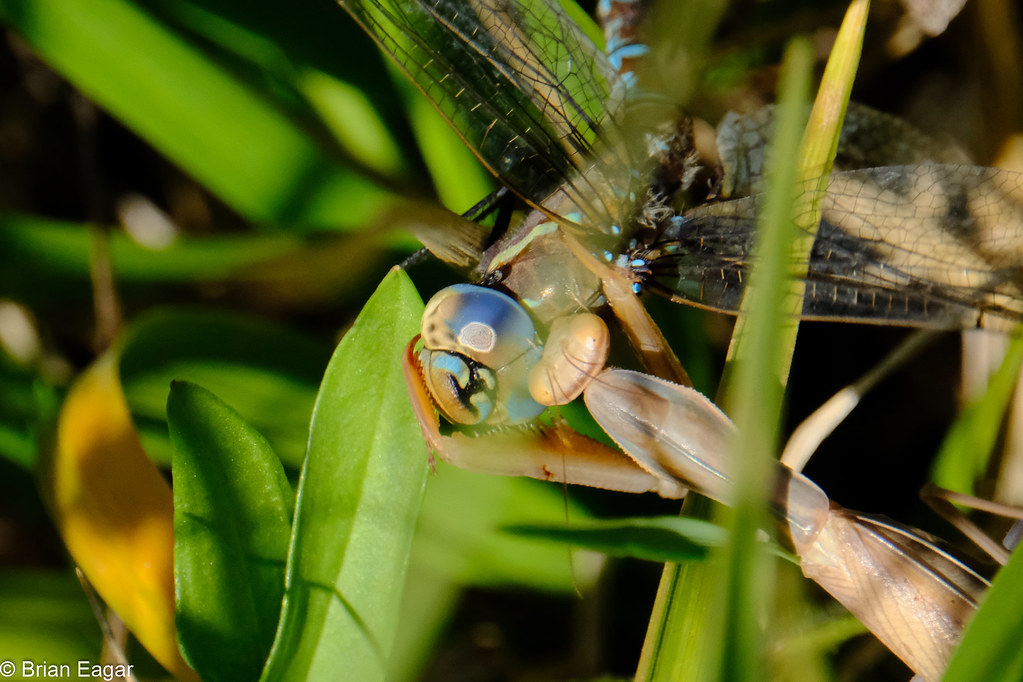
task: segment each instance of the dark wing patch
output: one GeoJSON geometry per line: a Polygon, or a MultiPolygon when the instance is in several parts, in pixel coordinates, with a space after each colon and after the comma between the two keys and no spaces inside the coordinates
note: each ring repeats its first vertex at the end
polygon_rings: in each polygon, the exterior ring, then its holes
{"type": "MultiPolygon", "coordinates": [[[[832,174],[820,226],[808,264],[803,315],[811,319],[838,319],[919,326],[966,327],[992,324],[991,316],[1017,322],[1023,314],[1023,175],[998,169],[946,164],[921,164],[863,169],[832,174]]],[[[751,259],[756,216],[763,197],[758,196],[699,207],[680,218],[650,255],[650,288],[675,299],[728,312],[737,310],[751,259]]]]}

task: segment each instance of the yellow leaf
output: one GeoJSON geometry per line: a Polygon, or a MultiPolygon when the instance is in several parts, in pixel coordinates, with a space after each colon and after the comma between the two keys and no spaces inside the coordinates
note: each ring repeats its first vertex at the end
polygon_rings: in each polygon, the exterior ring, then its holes
{"type": "Polygon", "coordinates": [[[174,620],[175,604],[173,565],[173,498],[169,486],[144,452],[133,425],[119,379],[117,354],[110,350],[82,374],[73,385],[61,409],[43,486],[59,530],[71,555],[102,598],[118,615],[157,661],[180,679],[198,679],[179,654],[174,620]]]}

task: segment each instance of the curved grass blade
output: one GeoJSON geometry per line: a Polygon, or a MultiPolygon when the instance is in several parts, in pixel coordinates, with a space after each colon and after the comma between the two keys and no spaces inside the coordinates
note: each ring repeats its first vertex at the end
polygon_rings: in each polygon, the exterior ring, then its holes
{"type": "MultiPolygon", "coordinates": [[[[280,234],[219,235],[214,237],[182,240],[160,250],[143,247],[122,232],[111,230],[110,246],[118,280],[129,285],[156,283],[188,282],[221,278],[237,269],[253,266],[299,248],[301,243],[295,238],[280,234]]],[[[0,216],[0,262],[3,266],[0,288],[7,294],[14,293],[40,298],[42,293],[13,289],[26,280],[37,286],[41,267],[51,281],[43,291],[53,294],[53,288],[67,280],[70,286],[81,286],[80,280],[87,280],[89,273],[89,236],[86,224],[7,213],[0,216]]]]}
{"type": "Polygon", "coordinates": [[[180,381],[173,384],[167,403],[167,414],[175,452],[173,457],[176,611],[178,638],[187,661],[206,680],[257,679],[274,639],[284,591],[284,578],[294,501],[293,493],[279,460],[267,441],[224,402],[198,385],[180,381]]]}
{"type": "MultiPolygon", "coordinates": [[[[448,226],[453,222],[467,231],[466,221],[428,202],[409,201],[386,210],[372,227],[356,234],[342,233],[305,238],[279,233],[201,235],[179,235],[171,244],[155,249],[143,246],[122,230],[110,226],[107,236],[115,276],[132,300],[155,294],[161,301],[179,292],[208,299],[212,287],[221,306],[238,300],[257,301],[267,309],[337,306],[351,300],[368,276],[392,260],[387,247],[396,246],[395,231],[415,229],[425,223],[448,226]]],[[[90,232],[87,224],[0,213],[0,295],[43,307],[85,301],[90,279],[90,232]]],[[[480,229],[471,223],[474,237],[480,229]]],[[[453,148],[465,151],[460,142],[453,148]]]]}
{"type": "Polygon", "coordinates": [[[427,473],[427,455],[418,425],[413,416],[399,360],[402,350],[418,329],[423,306],[405,273],[394,269],[383,281],[337,349],[324,376],[313,414],[308,451],[299,487],[288,565],[286,593],[277,637],[263,673],[262,680],[331,679],[343,670],[349,678],[368,681],[383,679],[398,620],[398,612],[409,549],[427,473]]]}
{"type": "Polygon", "coordinates": [[[568,544],[575,548],[591,550],[614,556],[630,557],[659,562],[678,562],[706,558],[710,547],[723,545],[727,539],[723,529],[707,521],[683,517],[640,517],[638,518],[555,525],[514,525],[503,528],[506,532],[530,538],[535,538],[568,544]]]}

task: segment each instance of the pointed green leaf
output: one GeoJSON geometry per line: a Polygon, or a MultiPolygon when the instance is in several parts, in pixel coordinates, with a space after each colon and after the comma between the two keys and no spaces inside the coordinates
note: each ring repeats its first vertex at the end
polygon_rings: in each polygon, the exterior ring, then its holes
{"type": "Polygon", "coordinates": [[[267,441],[218,397],[194,384],[175,381],[166,406],[175,451],[173,460],[175,549],[174,553],[178,636],[185,658],[204,680],[254,679],[258,676],[274,638],[284,589],[284,575],[294,498],[280,462],[267,441]]]}
{"type": "Polygon", "coordinates": [[[288,567],[287,588],[279,633],[262,679],[333,679],[343,670],[347,678],[366,682],[383,679],[398,620],[398,611],[412,537],[425,482],[428,458],[419,428],[411,410],[400,362],[403,348],[418,331],[423,305],[405,273],[395,269],[385,278],[335,352],[324,377],[314,411],[307,457],[302,473],[288,567]]]}

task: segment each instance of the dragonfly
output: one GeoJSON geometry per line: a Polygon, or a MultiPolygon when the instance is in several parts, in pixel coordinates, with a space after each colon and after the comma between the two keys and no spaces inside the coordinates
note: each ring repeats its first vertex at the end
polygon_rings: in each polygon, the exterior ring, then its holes
{"type": "MultiPolygon", "coordinates": [[[[612,39],[610,54],[598,49],[556,4],[543,0],[344,0],[340,2],[421,88],[488,169],[534,210],[486,249],[480,228],[448,229],[451,223],[418,232],[428,249],[470,272],[479,287],[464,285],[441,291],[427,305],[418,360],[432,402],[450,423],[494,426],[530,422],[548,407],[573,401],[607,356],[607,335],[591,311],[608,304],[650,372],[686,383],[686,376],[633,293],[644,289],[693,306],[734,313],[741,302],[752,254],[763,173],[763,143],[772,124],[770,109],[724,121],[717,138],[723,172],[713,179],[713,200],[686,207],[686,200],[703,189],[696,180],[709,171],[694,152],[691,119],[638,87],[628,66],[644,49],[629,37],[612,39]],[[578,354],[566,357],[565,342],[578,354]]],[[[954,328],[1009,327],[1023,314],[1023,181],[1017,173],[965,164],[962,156],[891,117],[852,106],[824,203],[822,217],[806,269],[803,318],[954,328]]],[[[612,22],[623,26],[634,1],[608,3],[612,22]]]]}
{"type": "MultiPolygon", "coordinates": [[[[630,68],[645,50],[628,31],[633,2],[606,3],[610,24],[626,29],[602,52],[555,3],[538,0],[340,0],[342,4],[431,100],[488,170],[533,210],[489,246],[478,228],[452,220],[417,235],[440,258],[469,271],[476,282],[442,289],[426,305],[420,337],[409,342],[403,361],[414,409],[431,450],[458,467],[679,498],[691,486],[715,496],[728,474],[710,455],[686,459],[683,453],[662,453],[650,437],[627,446],[628,426],[597,418],[621,450],[578,434],[560,420],[544,421],[545,409],[583,397],[592,414],[609,405],[644,423],[657,425],[669,407],[695,405],[689,416],[715,424],[712,410],[684,387],[686,376],[635,295],[643,289],[680,302],[730,313],[738,309],[751,260],[763,173],[763,142],[773,122],[770,109],[727,119],[717,132],[721,174],[708,169],[694,150],[691,119],[642,89],[630,68]],[[608,304],[650,372],[619,384],[606,369],[609,335],[605,322],[594,311],[608,304]],[[441,428],[441,419],[469,427],[471,433],[441,428]],[[693,474],[709,468],[713,482],[703,483],[693,474]],[[657,392],[645,383],[648,379],[672,387],[657,392]],[[709,174],[711,192],[700,185],[709,174]]],[[[807,265],[803,317],[950,328],[1009,327],[1023,314],[1023,178],[1008,171],[971,166],[961,156],[891,117],[854,106],[847,118],[834,174],[829,175],[820,225],[807,265]]],[[[969,595],[961,611],[945,609],[952,621],[936,664],[905,656],[927,676],[941,668],[983,585],[956,573],[936,580],[969,595]]],[[[831,522],[826,501],[794,474],[805,501],[781,500],[789,521],[809,509],[826,517],[807,534],[804,557],[823,552],[839,531],[819,532],[831,522]]],[[[880,547],[892,537],[880,532],[873,548],[900,565],[887,571],[928,570],[928,539],[907,529],[911,544],[893,555],[880,547]]],[[[711,439],[699,452],[716,452],[720,428],[691,428],[675,440],[711,439]]],[[[898,650],[880,622],[874,630],[898,650]]],[[[876,587],[880,591],[893,589],[895,578],[876,587]]],[[[821,561],[807,557],[804,569],[821,561]]]]}

